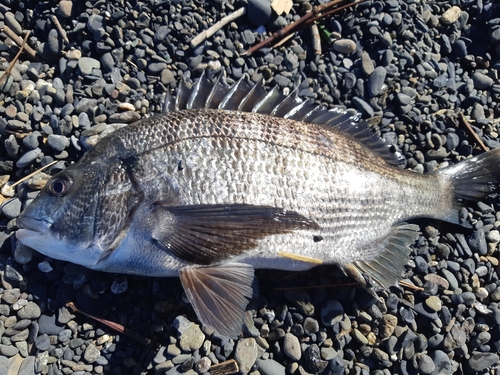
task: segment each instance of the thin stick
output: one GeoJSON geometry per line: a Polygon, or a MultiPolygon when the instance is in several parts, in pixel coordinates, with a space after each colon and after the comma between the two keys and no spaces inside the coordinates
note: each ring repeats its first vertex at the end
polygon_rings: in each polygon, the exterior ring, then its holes
{"type": "Polygon", "coordinates": [[[313,8],[311,12],[308,12],[298,20],[295,22],[274,33],[268,38],[247,50],[243,55],[250,55],[258,50],[263,47],[275,41],[275,40],[283,37],[298,27],[304,25],[308,25],[315,21],[342,10],[348,8],[353,7],[367,0],[361,0],[351,3],[344,5],[324,14],[319,14],[330,8],[344,2],[344,0],[334,0],[328,3],[319,5],[313,8]]]}
{"type": "Polygon", "coordinates": [[[400,285],[409,289],[420,291],[424,291],[424,288],[416,286],[410,283],[406,282],[402,280],[400,280],[399,283],[400,285]]]}
{"type": "Polygon", "coordinates": [[[29,37],[30,32],[28,31],[27,33],[24,38],[24,41],[12,30],[7,26],[3,26],[3,30],[7,36],[23,50],[24,49],[32,58],[36,60],[38,59],[37,52],[30,47],[30,46],[26,44],[27,37],[26,35],[28,35],[29,37]]]}
{"type": "Polygon", "coordinates": [[[69,302],[65,305],[74,312],[77,312],[97,321],[104,324],[120,333],[122,333],[128,336],[142,344],[147,345],[152,341],[146,338],[139,334],[127,328],[120,324],[101,318],[96,317],[92,315],[82,311],[77,308],[73,302],[69,302]]]}
{"type": "Polygon", "coordinates": [[[285,43],[295,35],[295,32],[293,32],[288,35],[284,37],[275,44],[270,47],[272,49],[278,48],[279,47],[285,43]]]}
{"type": "Polygon", "coordinates": [[[246,9],[247,8],[243,7],[223,18],[218,22],[206,30],[203,31],[191,40],[190,45],[194,48],[208,38],[215,34],[219,30],[227,24],[231,22],[240,17],[246,13],[246,9]]]}
{"type": "Polygon", "coordinates": [[[39,173],[43,170],[59,162],[59,160],[55,160],[45,166],[44,166],[33,172],[22,178],[9,187],[12,188],[13,188],[21,183],[39,173]]]}
{"type": "Polygon", "coordinates": [[[66,43],[69,44],[69,40],[66,32],[61,25],[56,15],[52,15],[51,18],[52,23],[55,25],[61,36],[66,43]]]}
{"type": "Polygon", "coordinates": [[[9,66],[4,73],[2,77],[0,77],[0,86],[5,81],[12,71],[23,50],[25,46],[26,41],[29,36],[30,32],[28,31],[22,41],[20,48],[18,52],[12,61],[9,65],[9,66]]]}
{"type": "Polygon", "coordinates": [[[474,130],[466,119],[462,112],[460,112],[459,118],[461,123],[465,128],[469,134],[478,144],[482,151],[486,152],[490,149],[485,145],[484,144],[478,135],[474,130]]]}

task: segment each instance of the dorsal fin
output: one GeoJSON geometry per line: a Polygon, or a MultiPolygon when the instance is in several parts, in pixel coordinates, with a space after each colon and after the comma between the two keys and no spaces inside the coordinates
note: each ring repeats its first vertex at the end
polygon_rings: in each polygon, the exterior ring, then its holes
{"type": "Polygon", "coordinates": [[[222,73],[213,84],[206,78],[204,73],[191,87],[182,81],[179,86],[175,100],[167,93],[163,108],[164,112],[195,109],[216,109],[247,112],[252,112],[330,127],[338,130],[375,152],[391,165],[401,165],[403,160],[396,154],[390,151],[390,146],[370,130],[369,125],[364,121],[360,119],[360,114],[341,106],[335,106],[330,109],[298,97],[296,89],[290,95],[284,95],[277,86],[267,91],[260,80],[257,84],[249,84],[244,76],[232,85],[228,85],[222,73]]]}

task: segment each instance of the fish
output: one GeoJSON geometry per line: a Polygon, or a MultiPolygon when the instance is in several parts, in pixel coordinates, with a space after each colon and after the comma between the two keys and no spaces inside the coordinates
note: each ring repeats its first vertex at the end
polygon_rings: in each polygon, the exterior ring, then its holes
{"type": "Polygon", "coordinates": [[[432,218],[463,225],[458,212],[469,201],[476,201],[496,191],[499,183],[500,150],[492,150],[427,174],[421,174],[401,168],[402,160],[356,113],[340,106],[329,108],[300,99],[295,91],[287,96],[276,87],[268,91],[261,83],[252,85],[243,79],[231,85],[220,77],[213,82],[202,76],[193,86],[181,83],[175,98],[167,92],[163,113],[139,120],[104,137],[77,162],[51,177],[41,192],[24,210],[18,219],[16,237],[23,244],[49,257],[74,263],[99,271],[157,277],[179,277],[187,297],[200,322],[223,336],[236,338],[242,329],[246,309],[254,291],[254,270],[259,268],[304,271],[321,264],[334,264],[376,296],[376,290],[397,284],[409,258],[410,246],[418,238],[419,226],[408,222],[417,218],[432,218]]]}

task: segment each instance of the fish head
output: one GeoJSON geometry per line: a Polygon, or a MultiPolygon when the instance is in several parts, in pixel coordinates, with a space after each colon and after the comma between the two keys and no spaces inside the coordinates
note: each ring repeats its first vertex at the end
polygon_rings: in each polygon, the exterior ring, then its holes
{"type": "Polygon", "coordinates": [[[113,211],[113,207],[104,207],[106,203],[102,198],[109,187],[106,171],[101,164],[80,162],[70,166],[51,178],[36,198],[26,207],[17,220],[18,229],[16,236],[21,243],[55,259],[64,260],[91,268],[95,265],[108,249],[104,245],[115,240],[114,223],[105,213],[111,211],[110,215],[116,215],[121,213],[113,211]],[[107,232],[103,229],[105,220],[111,229],[107,232]],[[102,236],[103,231],[107,233],[113,238],[102,236]]]}

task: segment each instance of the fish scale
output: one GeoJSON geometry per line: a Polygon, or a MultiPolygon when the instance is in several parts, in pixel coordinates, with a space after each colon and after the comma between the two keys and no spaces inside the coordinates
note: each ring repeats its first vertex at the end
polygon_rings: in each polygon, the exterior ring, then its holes
{"type": "Polygon", "coordinates": [[[399,280],[419,227],[405,222],[422,216],[461,224],[457,211],[465,200],[477,200],[496,190],[499,182],[500,150],[494,150],[424,176],[398,168],[401,162],[358,116],[340,108],[326,109],[301,100],[295,96],[284,96],[276,89],[268,93],[261,85],[251,86],[242,81],[227,87],[221,79],[212,85],[202,78],[192,89],[182,84],[176,100],[166,95],[166,113],[144,119],[118,130],[104,138],[79,161],[51,178],[43,190],[19,217],[17,238],[26,245],[52,257],[77,263],[96,270],[152,276],[179,276],[187,296],[201,322],[230,337],[236,337],[240,330],[248,300],[252,295],[254,268],[305,270],[322,263],[338,265],[375,296],[376,287],[388,288],[399,280]]]}

